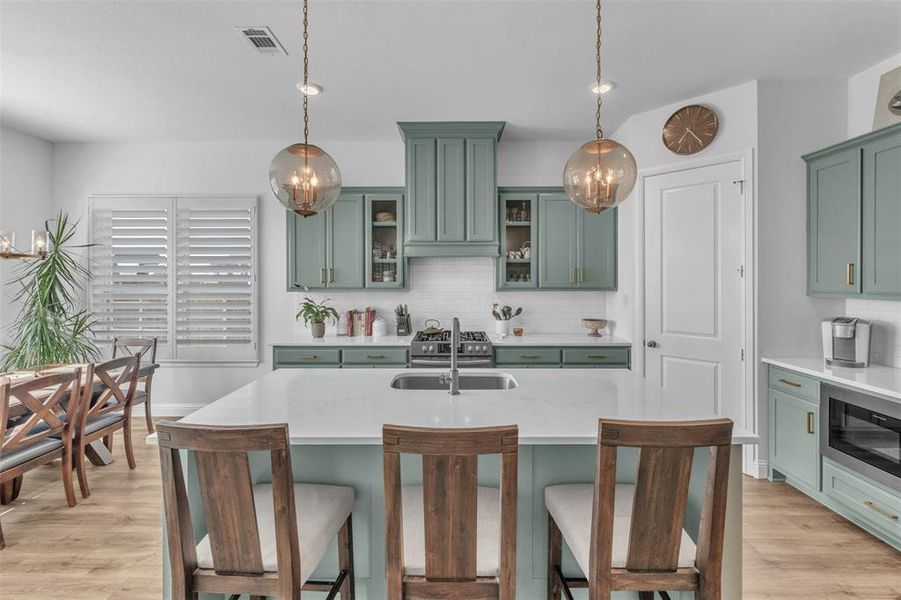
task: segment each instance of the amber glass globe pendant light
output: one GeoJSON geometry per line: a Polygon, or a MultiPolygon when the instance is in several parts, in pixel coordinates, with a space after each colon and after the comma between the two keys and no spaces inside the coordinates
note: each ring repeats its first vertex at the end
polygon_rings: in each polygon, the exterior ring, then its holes
{"type": "Polygon", "coordinates": [[[276,155],[271,163],[269,174],[270,186],[277,199],[289,210],[306,217],[318,214],[325,210],[337,200],[340,194],[342,182],[340,170],[331,156],[318,146],[309,143],[309,114],[308,105],[310,85],[308,79],[309,64],[308,57],[308,0],[303,0],[303,92],[304,142],[288,146],[276,155]]]}
{"type": "MultiPolygon", "coordinates": [[[[583,144],[568,160],[564,169],[564,189],[571,200],[589,212],[597,214],[623,203],[631,192],[636,181],[637,169],[635,159],[628,149],[614,140],[604,137],[601,125],[602,94],[598,92],[595,125],[596,139],[583,144]]],[[[596,71],[597,89],[601,90],[601,2],[596,0],[596,71]]]]}

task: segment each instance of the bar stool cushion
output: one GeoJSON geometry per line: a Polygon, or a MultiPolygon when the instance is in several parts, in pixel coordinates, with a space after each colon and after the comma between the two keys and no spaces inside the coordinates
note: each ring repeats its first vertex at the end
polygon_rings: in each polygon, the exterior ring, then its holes
{"type": "Polygon", "coordinates": [[[0,455],[0,472],[5,471],[62,447],[63,444],[61,440],[54,438],[45,438],[45,439],[35,442],[26,447],[0,455]]]}
{"type": "MultiPolygon", "coordinates": [[[[589,565],[590,540],[594,490],[594,484],[570,484],[545,487],[545,501],[547,510],[553,518],[561,532],[563,538],[583,572],[587,576],[589,565]]],[[[628,551],[635,486],[627,484],[617,484],[614,508],[614,522],[612,568],[625,568],[628,551]]],[[[684,568],[695,566],[696,545],[683,529],[677,567],[684,568]]]]}
{"type": "MultiPolygon", "coordinates": [[[[295,508],[299,533],[301,564],[300,578],[303,583],[309,579],[328,547],[352,511],[355,498],[354,487],[310,484],[294,484],[295,508]]],[[[271,484],[254,485],[253,492],[264,571],[273,572],[278,571],[273,498],[273,489],[271,484]]],[[[198,568],[214,569],[209,538],[207,534],[197,546],[198,568]]]]}
{"type": "MultiPolygon", "coordinates": [[[[478,490],[477,503],[477,547],[476,552],[477,576],[482,577],[497,576],[499,571],[500,537],[500,494],[498,488],[484,487],[479,486],[478,490]]],[[[402,491],[404,570],[406,575],[425,576],[425,540],[423,506],[423,491],[421,486],[403,486],[402,491]]]]}

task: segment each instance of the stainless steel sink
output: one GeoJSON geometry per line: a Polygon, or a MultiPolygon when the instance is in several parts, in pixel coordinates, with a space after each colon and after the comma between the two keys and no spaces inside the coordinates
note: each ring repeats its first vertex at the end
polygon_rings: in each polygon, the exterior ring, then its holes
{"type": "MultiPolygon", "coordinates": [[[[390,383],[391,388],[402,390],[437,390],[448,391],[449,385],[446,373],[427,372],[429,373],[402,373],[395,376],[390,383]]],[[[513,375],[505,373],[488,373],[470,374],[460,373],[459,378],[459,390],[511,390],[519,387],[513,375]]]]}

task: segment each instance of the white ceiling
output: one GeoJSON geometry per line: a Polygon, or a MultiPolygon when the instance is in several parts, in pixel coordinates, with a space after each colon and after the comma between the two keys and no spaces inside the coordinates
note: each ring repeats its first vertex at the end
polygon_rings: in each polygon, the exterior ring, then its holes
{"type": "MultiPolygon", "coordinates": [[[[0,120],[53,141],[144,140],[191,141],[285,140],[298,136],[302,126],[296,82],[300,79],[300,2],[244,1],[29,1],[0,1],[0,120]],[[269,25],[291,56],[258,56],[233,28],[238,25],[269,25]]],[[[370,1],[311,0],[311,79],[326,88],[324,94],[311,100],[313,140],[397,140],[396,120],[507,120],[505,139],[579,140],[593,133],[594,2],[590,1],[370,1]]],[[[607,0],[604,6],[604,70],[620,86],[606,98],[604,125],[611,132],[631,114],[757,78],[845,78],[901,50],[901,1],[675,1],[607,0]]]]}

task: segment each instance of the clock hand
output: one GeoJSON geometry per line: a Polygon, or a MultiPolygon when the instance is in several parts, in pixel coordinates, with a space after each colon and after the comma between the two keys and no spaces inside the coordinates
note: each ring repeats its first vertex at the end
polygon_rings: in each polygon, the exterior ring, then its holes
{"type": "Polygon", "coordinates": [[[682,142],[688,133],[688,131],[686,130],[679,139],[676,143],[679,144],[682,142]]]}
{"type": "Polygon", "coordinates": [[[691,134],[697,141],[703,145],[703,143],[701,139],[689,128],[688,130],[687,128],[687,133],[691,134]]]}

